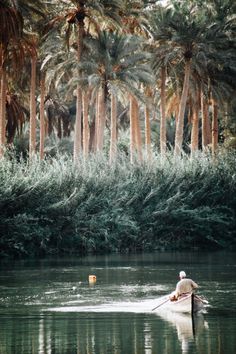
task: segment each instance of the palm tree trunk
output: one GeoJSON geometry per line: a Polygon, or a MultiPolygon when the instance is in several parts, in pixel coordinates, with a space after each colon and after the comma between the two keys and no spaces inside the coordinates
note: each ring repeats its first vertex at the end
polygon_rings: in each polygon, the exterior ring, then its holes
{"type": "Polygon", "coordinates": [[[94,131],[95,129],[94,136],[94,151],[98,151],[98,141],[99,125],[99,89],[96,94],[95,101],[95,121],[94,126],[95,124],[94,131]]]}
{"type": "Polygon", "coordinates": [[[74,141],[74,162],[76,163],[78,162],[81,151],[81,129],[82,109],[82,91],[79,85],[77,85],[76,94],[76,117],[75,122],[74,141]]]}
{"type": "Polygon", "coordinates": [[[0,157],[2,157],[4,153],[4,149],[6,138],[6,98],[7,84],[6,73],[4,69],[3,69],[1,74],[0,81],[0,157]]]}
{"type": "Polygon", "coordinates": [[[206,148],[207,144],[207,132],[206,125],[207,127],[206,118],[206,114],[207,114],[205,102],[204,95],[202,91],[201,100],[201,106],[202,122],[202,149],[204,150],[206,148]]]}
{"type": "Polygon", "coordinates": [[[96,142],[95,144],[96,136],[96,130],[95,125],[96,121],[96,117],[93,117],[93,121],[92,119],[89,129],[89,152],[93,151],[94,153],[96,150],[96,142]]]}
{"type": "Polygon", "coordinates": [[[194,153],[198,150],[199,138],[198,140],[199,132],[199,108],[198,104],[195,103],[193,107],[193,116],[192,121],[191,138],[191,154],[193,157],[194,153]]]}
{"type": "Polygon", "coordinates": [[[36,69],[37,57],[33,54],[31,61],[31,77],[30,98],[30,127],[29,148],[29,155],[31,159],[34,154],[35,154],[36,150],[36,69]]]}
{"type": "Polygon", "coordinates": [[[161,69],[161,112],[160,131],[160,148],[162,158],[166,153],[166,112],[165,114],[166,104],[166,68],[163,66],[161,69]]]}
{"type": "Polygon", "coordinates": [[[105,90],[105,86],[102,87],[102,92],[100,104],[101,114],[101,133],[100,137],[101,139],[101,151],[103,150],[104,142],[104,138],[106,122],[106,103],[105,90]]]}
{"type": "Polygon", "coordinates": [[[142,141],[140,125],[139,116],[139,109],[137,100],[135,97],[135,116],[134,114],[135,122],[135,140],[137,152],[138,158],[141,163],[142,159],[142,141]]]}
{"type": "Polygon", "coordinates": [[[189,59],[185,64],[185,70],[184,83],[181,97],[179,111],[176,125],[175,144],[175,148],[174,153],[176,156],[180,156],[182,148],[183,138],[184,118],[185,111],[188,94],[189,86],[190,70],[191,66],[191,62],[189,59]]]}
{"type": "Polygon", "coordinates": [[[135,114],[136,107],[135,109],[136,102],[135,104],[135,99],[131,94],[130,97],[130,161],[132,165],[134,163],[135,155],[135,115],[136,113],[135,114]]]}
{"type": "Polygon", "coordinates": [[[117,153],[117,100],[114,94],[112,92],[111,97],[111,130],[110,149],[110,162],[111,164],[114,160],[115,161],[117,153]]]}
{"type": "MultiPolygon", "coordinates": [[[[77,87],[76,92],[77,90],[76,111],[75,129],[74,136],[74,162],[77,163],[81,152],[81,131],[82,111],[82,91],[80,86],[78,83],[77,87]]],[[[84,27],[84,23],[83,21],[79,21],[78,25],[77,46],[77,58],[79,64],[81,60],[83,41],[84,27]]],[[[80,70],[78,70],[78,71],[78,75],[80,78],[81,74],[80,70]]]]}
{"type": "Polygon", "coordinates": [[[222,116],[223,118],[224,131],[223,135],[224,133],[224,139],[228,139],[230,135],[229,126],[229,104],[228,102],[224,102],[221,107],[222,116]]]}
{"type": "Polygon", "coordinates": [[[101,94],[101,90],[100,86],[97,93],[96,102],[96,151],[99,152],[100,150],[100,139],[101,121],[101,110],[100,103],[101,97],[100,99],[101,94]]]}
{"type": "Polygon", "coordinates": [[[44,157],[44,153],[45,135],[45,118],[44,109],[45,103],[44,105],[45,97],[45,74],[43,71],[41,74],[40,90],[41,88],[40,107],[40,158],[42,161],[44,157]]]}
{"type": "Polygon", "coordinates": [[[83,93],[83,152],[84,158],[86,158],[88,157],[89,145],[89,128],[88,109],[88,92],[86,89],[83,93]]]}
{"type": "Polygon", "coordinates": [[[214,156],[217,150],[218,144],[218,107],[216,102],[214,100],[213,103],[213,111],[212,128],[212,153],[214,156]]]}
{"type": "Polygon", "coordinates": [[[202,90],[201,97],[201,103],[202,121],[202,149],[205,150],[208,145],[209,144],[211,143],[210,132],[209,110],[208,101],[208,100],[204,98],[204,94],[202,90]]]}
{"type": "Polygon", "coordinates": [[[212,143],[211,126],[212,125],[210,116],[209,111],[209,101],[208,98],[206,102],[205,102],[206,118],[205,117],[206,121],[206,133],[207,145],[208,145],[212,143]]]}
{"type": "Polygon", "coordinates": [[[145,108],[145,145],[146,155],[149,162],[151,159],[152,152],[151,149],[151,135],[150,118],[150,112],[148,107],[146,105],[145,108]]]}
{"type": "Polygon", "coordinates": [[[104,88],[103,85],[100,89],[98,101],[98,123],[97,146],[97,150],[102,152],[104,139],[105,119],[105,99],[104,88]]]}

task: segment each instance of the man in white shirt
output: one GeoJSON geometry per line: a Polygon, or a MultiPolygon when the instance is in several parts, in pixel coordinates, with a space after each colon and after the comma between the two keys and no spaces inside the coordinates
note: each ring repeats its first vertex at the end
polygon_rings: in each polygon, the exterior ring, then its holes
{"type": "Polygon", "coordinates": [[[181,295],[193,292],[194,290],[198,288],[198,286],[192,279],[186,278],[186,273],[183,271],[182,270],[179,274],[180,281],[177,283],[175,291],[170,295],[170,299],[173,301],[178,299],[181,295]]]}

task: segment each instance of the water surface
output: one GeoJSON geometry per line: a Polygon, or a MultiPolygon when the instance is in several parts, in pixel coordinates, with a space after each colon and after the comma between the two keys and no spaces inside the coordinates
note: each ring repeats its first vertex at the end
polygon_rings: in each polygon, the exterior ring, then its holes
{"type": "Polygon", "coordinates": [[[55,353],[108,354],[148,354],[209,353],[236,354],[236,305],[235,301],[236,279],[235,275],[236,267],[235,254],[228,252],[204,253],[163,253],[150,254],[77,257],[20,261],[1,261],[0,266],[0,354],[55,353]],[[191,316],[151,310],[158,304],[174,289],[179,270],[183,270],[199,284],[200,288],[198,292],[206,297],[209,303],[204,314],[200,314],[192,320],[191,316]],[[95,274],[97,278],[96,284],[89,284],[88,279],[89,274],[95,274]]]}

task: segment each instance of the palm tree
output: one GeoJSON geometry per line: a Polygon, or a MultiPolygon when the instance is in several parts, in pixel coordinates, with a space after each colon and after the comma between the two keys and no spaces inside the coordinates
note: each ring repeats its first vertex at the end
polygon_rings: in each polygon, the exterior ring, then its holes
{"type": "MultiPolygon", "coordinates": [[[[69,38],[73,29],[75,33],[77,52],[77,60],[79,64],[81,61],[83,50],[83,42],[85,34],[87,35],[90,31],[95,32],[99,31],[102,23],[110,25],[112,21],[117,23],[119,19],[118,11],[122,8],[122,1],[116,0],[107,1],[105,0],[70,0],[66,6],[62,8],[62,13],[58,15],[49,23],[54,26],[66,22],[67,24],[66,34],[68,46],[69,48],[69,38]]],[[[82,91],[78,82],[76,92],[77,90],[76,117],[74,143],[74,160],[77,161],[81,150],[81,127],[82,105],[82,91]]],[[[82,75],[80,69],[78,69],[78,78],[82,75]]]]}
{"type": "Polygon", "coordinates": [[[214,38],[214,45],[209,54],[209,58],[208,73],[211,92],[212,114],[212,153],[214,157],[217,150],[219,132],[218,131],[218,113],[220,110],[224,114],[222,109],[219,108],[231,103],[236,92],[235,77],[236,60],[235,47],[235,16],[236,6],[234,1],[230,0],[215,0],[210,2],[209,6],[210,10],[208,16],[211,20],[211,25],[209,28],[209,35],[214,38]]]}
{"type": "MultiPolygon", "coordinates": [[[[79,141],[82,141],[84,158],[88,156],[89,146],[89,113],[90,90],[88,82],[86,69],[84,73],[80,64],[80,78],[78,78],[77,46],[75,42],[69,50],[69,51],[65,48],[62,37],[58,33],[54,33],[54,35],[49,36],[43,44],[41,48],[41,52],[44,53],[45,57],[40,68],[47,71],[47,85],[49,95],[55,96],[59,92],[63,96],[64,100],[68,100],[69,97],[77,95],[78,85],[81,91],[82,99],[79,109],[83,115],[83,121],[78,129],[80,138],[79,141]],[[81,125],[83,128],[82,132],[81,125]]],[[[83,50],[82,58],[82,62],[86,62],[86,50],[83,50]]]]}
{"type": "Polygon", "coordinates": [[[30,105],[29,103],[30,111],[30,140],[29,144],[30,156],[35,153],[36,143],[36,75],[37,53],[37,41],[35,35],[29,34],[23,31],[22,36],[18,40],[18,41],[8,46],[8,59],[9,73],[12,80],[15,79],[15,80],[19,79],[19,74],[26,63],[30,61],[31,65],[30,82],[30,105]]]}
{"type": "MultiPolygon", "coordinates": [[[[25,19],[25,27],[29,34],[25,33],[23,37],[23,45],[26,47],[27,53],[30,57],[31,66],[30,83],[30,120],[29,143],[29,156],[32,157],[36,152],[36,87],[37,73],[38,53],[41,39],[42,35],[41,25],[42,20],[46,18],[46,9],[43,1],[38,1],[37,6],[33,0],[25,1],[27,0],[19,0],[20,10],[25,19]],[[33,32],[37,30],[37,34],[33,32]]],[[[40,153],[41,159],[43,156],[43,147],[42,145],[44,137],[43,132],[44,128],[43,123],[43,111],[44,107],[43,100],[43,95],[45,95],[45,87],[44,77],[42,72],[40,85],[41,91],[40,114],[40,153]]]]}
{"type": "Polygon", "coordinates": [[[157,32],[155,39],[159,44],[158,51],[163,53],[163,58],[164,64],[168,62],[170,57],[172,62],[177,69],[179,66],[178,73],[182,73],[182,90],[176,122],[175,147],[175,155],[179,156],[182,149],[183,138],[184,118],[189,90],[189,86],[193,69],[193,62],[195,58],[205,51],[208,44],[205,34],[207,26],[206,18],[202,14],[198,12],[196,6],[189,7],[187,2],[179,2],[175,1],[171,7],[158,12],[156,16],[159,20],[160,28],[157,32]]]}
{"type": "Polygon", "coordinates": [[[8,57],[8,51],[9,45],[16,43],[21,36],[23,28],[23,21],[22,17],[20,13],[16,7],[14,1],[9,1],[5,0],[0,3],[0,11],[1,15],[0,28],[0,157],[3,153],[3,147],[5,143],[5,128],[6,124],[5,120],[6,108],[6,101],[7,79],[6,64],[8,57]]]}
{"type": "MultiPolygon", "coordinates": [[[[5,138],[5,102],[4,93],[6,90],[7,85],[6,80],[11,80],[11,86],[16,89],[21,70],[25,64],[28,57],[35,57],[35,44],[34,40],[35,36],[31,34],[34,20],[37,22],[39,13],[43,17],[43,6],[39,6],[39,1],[36,7],[32,0],[27,1],[25,0],[20,0],[16,1],[5,1],[1,2],[0,9],[3,21],[2,22],[1,35],[0,54],[1,58],[0,73],[0,77],[3,79],[2,86],[1,113],[2,122],[1,120],[2,133],[0,134],[3,142],[5,138]],[[36,17],[33,19],[33,11],[36,11],[36,17]],[[7,66],[8,70],[8,78],[5,70],[7,66]],[[27,33],[24,30],[26,29],[27,33]]],[[[33,93],[30,100],[31,112],[35,119],[35,102],[33,105],[33,93]]],[[[35,68],[36,64],[33,58],[32,65],[32,72],[35,72],[35,68]]],[[[35,143],[30,144],[32,150],[35,143]]],[[[17,111],[12,111],[13,114],[17,113],[17,111]]],[[[15,116],[11,118],[15,121],[15,116]]],[[[31,128],[31,136],[33,130],[31,128]]],[[[35,138],[31,140],[35,142],[35,138]]],[[[33,126],[35,129],[35,122],[33,126]]]]}
{"type": "MultiPolygon", "coordinates": [[[[147,65],[148,53],[141,52],[140,47],[141,43],[139,37],[122,34],[103,31],[97,37],[87,41],[86,45],[90,47],[92,60],[88,63],[87,59],[83,68],[90,71],[89,82],[94,91],[100,92],[100,107],[99,112],[101,113],[99,121],[100,122],[98,135],[100,144],[98,149],[102,149],[103,136],[104,136],[105,119],[108,103],[108,99],[115,95],[118,99],[123,100],[128,93],[141,99],[141,94],[139,88],[139,83],[150,83],[153,79],[151,68],[147,65]]],[[[116,134],[114,134],[115,124],[114,113],[116,110],[117,99],[112,98],[112,130],[111,145],[110,150],[112,157],[110,156],[111,161],[115,156],[115,149],[114,149],[116,134]]]]}
{"type": "Polygon", "coordinates": [[[205,28],[201,22],[201,18],[198,18],[194,12],[181,6],[176,9],[173,15],[173,19],[170,23],[172,32],[171,37],[171,42],[181,50],[184,62],[184,79],[182,92],[180,102],[179,112],[178,114],[176,126],[175,143],[175,155],[179,156],[182,150],[184,118],[185,110],[188,94],[190,77],[191,73],[191,63],[192,59],[201,49],[204,38],[204,30],[205,28]]]}
{"type": "Polygon", "coordinates": [[[31,56],[31,72],[30,93],[30,126],[29,147],[29,156],[31,157],[35,154],[36,150],[36,79],[37,71],[36,73],[37,58],[37,54],[36,50],[33,50],[31,56]]]}
{"type": "Polygon", "coordinates": [[[149,16],[149,23],[150,45],[153,56],[152,61],[152,65],[160,91],[160,147],[161,155],[165,157],[167,145],[166,126],[166,111],[167,89],[167,79],[170,82],[172,74],[178,64],[181,60],[179,48],[174,47],[170,40],[171,38],[170,24],[173,16],[173,10],[167,7],[160,6],[156,6],[155,9],[150,11],[149,16]]]}
{"type": "Polygon", "coordinates": [[[197,86],[201,85],[201,105],[202,127],[202,144],[203,150],[212,140],[212,149],[213,155],[216,150],[218,135],[218,108],[223,107],[225,103],[231,101],[235,91],[235,73],[234,69],[236,63],[234,45],[235,47],[235,2],[231,0],[211,0],[201,4],[197,1],[192,1],[196,10],[196,14],[202,18],[205,25],[205,32],[203,38],[206,45],[201,47],[203,50],[192,58],[192,71],[191,86],[195,81],[197,86]],[[212,126],[210,129],[210,116],[209,107],[211,103],[212,109],[212,126]]]}

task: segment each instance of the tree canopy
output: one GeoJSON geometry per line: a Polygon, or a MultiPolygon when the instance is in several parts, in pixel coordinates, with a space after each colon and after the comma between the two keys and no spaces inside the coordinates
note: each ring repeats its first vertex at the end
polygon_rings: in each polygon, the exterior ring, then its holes
{"type": "MultiPolygon", "coordinates": [[[[41,94],[39,82],[44,76],[45,93],[70,108],[75,107],[76,115],[71,114],[71,119],[76,121],[72,133],[75,160],[84,151],[83,140],[87,137],[86,143],[96,152],[98,136],[103,136],[110,126],[111,94],[115,95],[116,101],[117,130],[123,122],[119,117],[126,117],[126,121],[130,120],[130,130],[134,128],[133,143],[139,151],[143,142],[151,140],[146,136],[151,136],[156,150],[161,149],[163,157],[167,148],[173,147],[176,155],[181,155],[183,150],[192,152],[199,149],[217,151],[219,141],[226,140],[235,118],[235,101],[233,97],[235,93],[236,56],[235,31],[236,26],[234,1],[230,0],[153,1],[99,0],[44,1],[6,1],[0,3],[0,73],[1,85],[0,108],[0,136],[1,154],[6,143],[13,143],[17,129],[13,128],[25,125],[30,116],[30,134],[32,153],[36,153],[37,118],[44,119],[44,106],[41,110],[41,118],[37,113],[37,101],[44,100],[41,94]],[[137,100],[136,117],[133,126],[130,102],[130,93],[137,100]],[[169,139],[169,127],[171,120],[175,128],[175,139],[169,139]],[[13,101],[13,96],[18,98],[14,102],[16,109],[7,108],[13,101]],[[158,137],[152,133],[152,129],[159,129],[158,137]],[[87,99],[83,101],[85,90],[87,99]],[[130,109],[130,117],[126,114],[130,109]],[[84,122],[84,114],[88,116],[84,122]]],[[[63,117],[54,117],[60,126],[63,122],[63,117]]]]}

